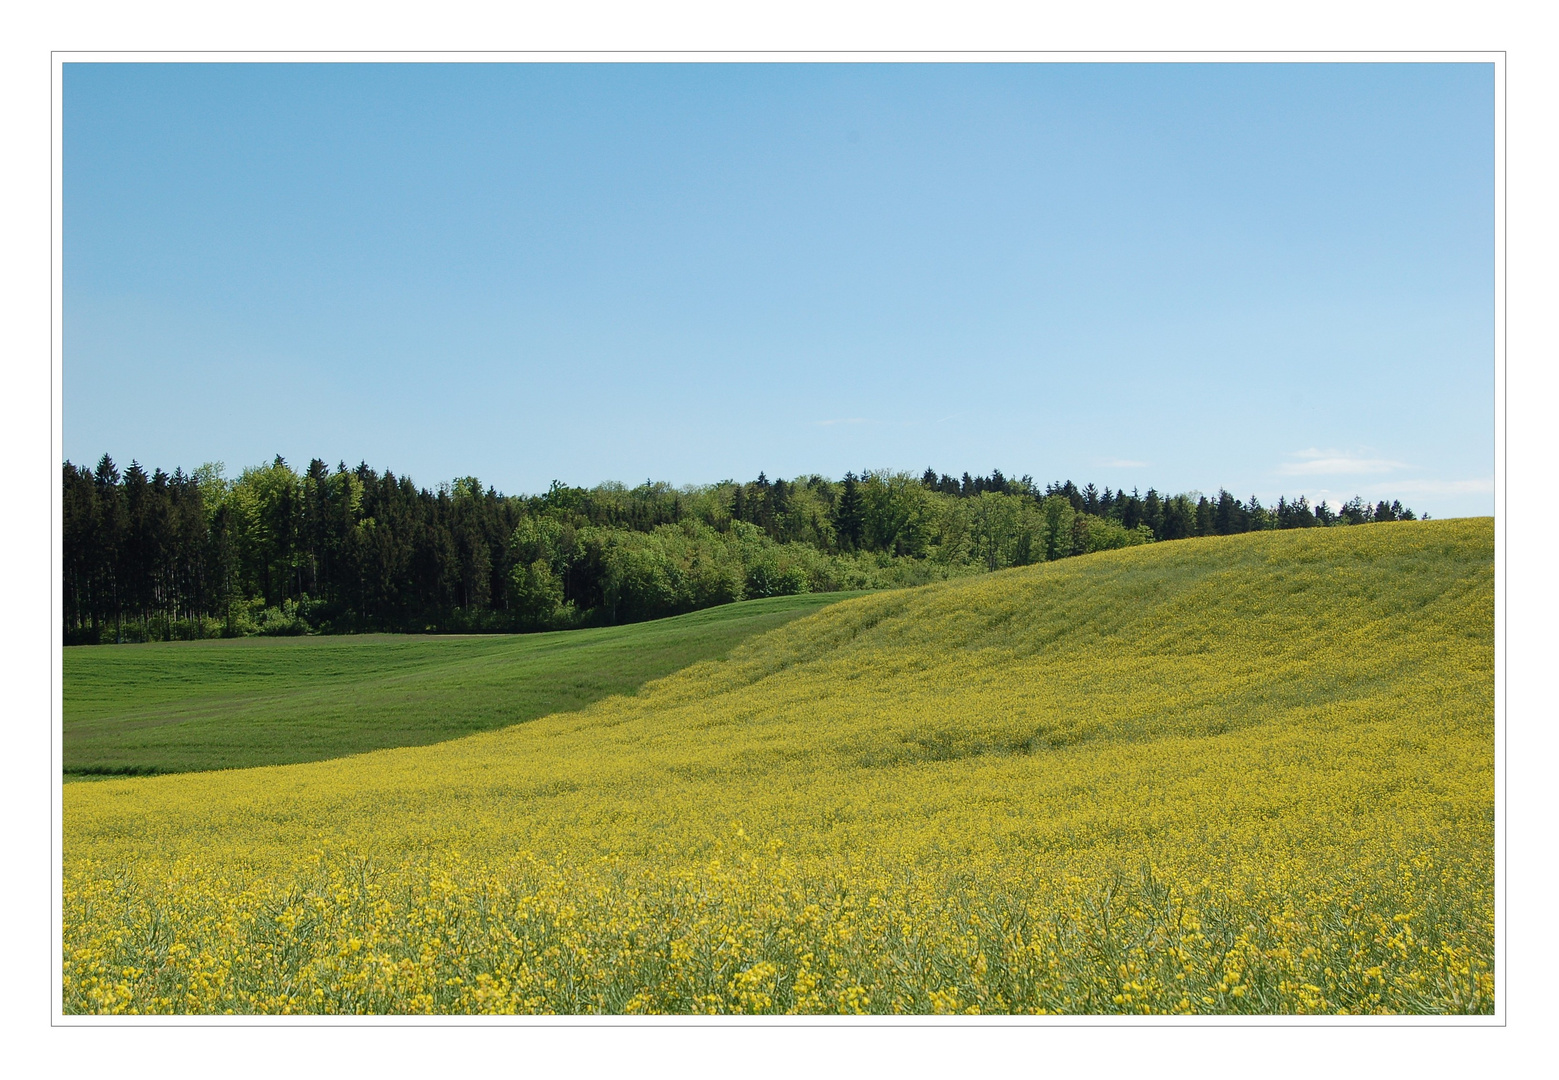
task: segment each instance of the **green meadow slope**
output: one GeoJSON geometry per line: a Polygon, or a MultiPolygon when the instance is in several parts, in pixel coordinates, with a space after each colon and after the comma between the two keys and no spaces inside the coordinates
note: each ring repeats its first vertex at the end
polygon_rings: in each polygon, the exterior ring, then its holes
{"type": "Polygon", "coordinates": [[[1110,552],[836,603],[620,697],[452,742],[302,765],[68,786],[65,799],[66,1007],[79,1011],[438,1012],[1486,1012],[1493,1008],[1494,524],[1476,518],[1208,538],[1110,552]]]}
{"type": "Polygon", "coordinates": [[[523,635],[437,636],[380,635],[298,638],[256,638],[65,649],[64,656],[64,771],[68,777],[168,773],[312,761],[388,747],[428,744],[570,710],[614,694],[631,694],[642,684],[700,660],[721,656],[744,640],[854,593],[779,597],[734,604],[653,622],[607,628],[523,635]]]}

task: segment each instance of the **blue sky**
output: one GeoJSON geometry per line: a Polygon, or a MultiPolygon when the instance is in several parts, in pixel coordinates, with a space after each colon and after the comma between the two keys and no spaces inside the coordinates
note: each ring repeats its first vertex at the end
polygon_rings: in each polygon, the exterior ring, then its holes
{"type": "Polygon", "coordinates": [[[1159,490],[1396,498],[1439,516],[1492,513],[1494,454],[1494,109],[1492,65],[1473,65],[811,65],[66,65],[64,86],[65,455],[173,466],[364,460],[429,485],[470,474],[511,493],[606,480],[692,482],[879,468],[1006,473],[1159,490]]]}

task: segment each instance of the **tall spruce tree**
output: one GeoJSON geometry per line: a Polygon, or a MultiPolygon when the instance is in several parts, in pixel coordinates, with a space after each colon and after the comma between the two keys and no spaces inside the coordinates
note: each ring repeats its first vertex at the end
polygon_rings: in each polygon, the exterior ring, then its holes
{"type": "Polygon", "coordinates": [[[864,509],[857,478],[853,472],[847,472],[834,508],[832,520],[839,545],[843,550],[856,550],[861,544],[864,527],[864,509]]]}

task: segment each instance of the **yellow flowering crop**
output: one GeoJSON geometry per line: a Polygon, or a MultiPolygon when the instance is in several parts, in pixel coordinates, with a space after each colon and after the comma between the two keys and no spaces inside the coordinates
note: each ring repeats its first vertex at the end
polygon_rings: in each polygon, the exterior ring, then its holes
{"type": "Polygon", "coordinates": [[[1132,548],[842,602],[626,696],[485,735],[310,764],[68,785],[65,798],[64,1009],[73,1012],[1469,1013],[1493,1009],[1493,526],[1481,519],[1256,534],[1132,548]]]}

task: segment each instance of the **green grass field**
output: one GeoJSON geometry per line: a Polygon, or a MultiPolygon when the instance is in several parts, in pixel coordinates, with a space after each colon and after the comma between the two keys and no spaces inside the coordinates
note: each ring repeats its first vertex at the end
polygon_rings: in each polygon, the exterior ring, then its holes
{"type": "MultiPolygon", "coordinates": [[[[67,1012],[256,1013],[1491,1013],[1495,1000],[1494,527],[1489,518],[1274,532],[1151,544],[828,604],[620,696],[463,738],[302,764],[70,784],[64,790],[64,1001],[67,1012]]],[[[424,717],[461,710],[475,679],[457,668],[424,686],[388,667],[335,693],[384,696],[367,713],[414,706],[424,717]]],[[[321,655],[354,642],[306,641],[290,647],[321,655]]],[[[499,672],[490,672],[490,700],[506,700],[499,672]]],[[[302,741],[308,725],[272,729],[302,741]]]]}
{"type": "Polygon", "coordinates": [[[632,694],[641,685],[700,660],[722,657],[739,642],[857,593],[834,593],[778,597],[733,604],[652,622],[606,628],[524,635],[440,636],[373,635],[301,638],[264,638],[69,648],[64,651],[64,771],[68,778],[195,771],[314,761],[381,748],[429,744],[581,707],[611,694],[632,694]]]}

